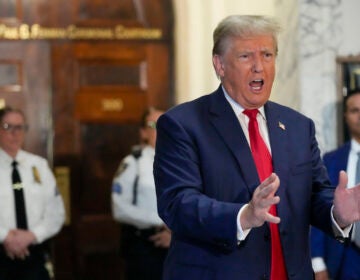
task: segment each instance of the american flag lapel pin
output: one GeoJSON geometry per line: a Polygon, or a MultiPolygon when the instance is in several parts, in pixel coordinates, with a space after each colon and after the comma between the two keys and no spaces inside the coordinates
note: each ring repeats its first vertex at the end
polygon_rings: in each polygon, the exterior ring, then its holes
{"type": "Polygon", "coordinates": [[[286,129],[285,125],[281,122],[279,120],[278,124],[279,128],[283,129],[281,130],[286,130],[286,129]]]}

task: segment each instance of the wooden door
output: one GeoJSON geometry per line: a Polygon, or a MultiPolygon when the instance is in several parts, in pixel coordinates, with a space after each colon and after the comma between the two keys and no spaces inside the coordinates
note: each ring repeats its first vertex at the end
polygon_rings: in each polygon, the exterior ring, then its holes
{"type": "MultiPolygon", "coordinates": [[[[128,154],[132,145],[138,143],[139,122],[143,112],[149,105],[164,109],[169,107],[170,80],[168,76],[169,51],[162,46],[138,43],[103,43],[90,44],[81,42],[52,46],[52,67],[54,91],[53,101],[54,127],[54,159],[55,167],[68,167],[72,175],[71,190],[72,194],[70,231],[66,235],[69,240],[60,245],[67,247],[74,257],[72,261],[75,265],[78,273],[88,279],[99,273],[98,280],[110,273],[106,279],[118,279],[124,270],[123,263],[118,254],[119,247],[120,227],[111,217],[110,196],[112,179],[121,159],[128,154]]],[[[71,267],[71,263],[67,263],[63,269],[71,267]]]]}

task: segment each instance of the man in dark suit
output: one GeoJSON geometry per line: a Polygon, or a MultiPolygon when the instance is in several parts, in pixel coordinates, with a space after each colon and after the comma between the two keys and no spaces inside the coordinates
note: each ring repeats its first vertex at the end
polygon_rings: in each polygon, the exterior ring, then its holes
{"type": "Polygon", "coordinates": [[[354,221],[360,218],[360,187],[346,189],[346,173],[342,171],[337,189],[332,188],[321,159],[315,135],[314,122],[291,109],[269,101],[275,70],[278,24],[271,18],[260,16],[230,16],[221,21],[214,32],[213,63],[217,75],[222,83],[215,92],[190,102],[175,107],[160,117],[157,123],[157,138],[154,168],[159,214],[172,231],[172,240],[165,264],[164,280],[194,279],[199,280],[265,279],[278,280],[289,279],[296,280],[313,279],[309,246],[309,225],[313,224],[330,234],[343,238],[347,237],[354,221]],[[257,153],[260,149],[264,151],[263,157],[257,153]]]}
{"type": "MultiPolygon", "coordinates": [[[[357,226],[353,232],[352,241],[345,244],[338,243],[335,239],[316,228],[311,228],[311,248],[313,267],[315,271],[315,280],[326,280],[330,279],[339,280],[343,280],[360,279],[360,249],[355,242],[355,231],[360,230],[357,226]]],[[[344,116],[351,138],[351,140],[335,150],[325,154],[323,158],[326,167],[328,171],[330,180],[333,185],[336,185],[339,179],[339,171],[346,170],[348,174],[348,186],[353,186],[359,183],[356,174],[356,170],[358,158],[358,152],[360,152],[360,89],[349,93],[344,102],[344,116]]]]}

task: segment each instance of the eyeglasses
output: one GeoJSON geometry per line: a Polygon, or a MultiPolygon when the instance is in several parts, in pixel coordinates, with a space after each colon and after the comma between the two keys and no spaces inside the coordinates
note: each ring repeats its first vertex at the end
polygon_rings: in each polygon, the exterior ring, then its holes
{"type": "Polygon", "coordinates": [[[156,129],[156,121],[149,121],[146,123],[146,127],[154,129],[156,129]]]}
{"type": "Polygon", "coordinates": [[[20,132],[24,132],[28,130],[28,126],[24,124],[25,125],[15,125],[7,123],[3,123],[2,122],[1,127],[4,131],[12,133],[17,131],[20,132]]]}

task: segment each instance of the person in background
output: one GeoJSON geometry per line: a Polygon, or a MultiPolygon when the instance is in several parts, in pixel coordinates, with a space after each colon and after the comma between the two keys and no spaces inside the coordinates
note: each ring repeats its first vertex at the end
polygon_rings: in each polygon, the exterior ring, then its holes
{"type": "Polygon", "coordinates": [[[192,101],[173,107],[161,116],[157,123],[157,136],[154,169],[159,214],[172,232],[171,243],[164,267],[164,280],[182,280],[186,279],[209,280],[261,279],[282,280],[303,280],[313,279],[309,241],[310,224],[315,226],[340,239],[348,238],[354,222],[360,219],[360,185],[347,190],[347,173],[341,170],[337,188],[331,186],[326,170],[323,164],[315,135],[315,126],[312,120],[296,111],[269,100],[275,75],[275,64],[278,48],[276,37],[280,27],[274,19],[266,16],[232,15],[219,22],[213,34],[214,39],[212,61],[221,83],[216,91],[192,101]]]}
{"type": "MultiPolygon", "coordinates": [[[[360,243],[356,241],[356,232],[360,231],[360,228],[356,222],[356,226],[352,233],[351,241],[344,244],[339,243],[335,239],[316,228],[311,228],[311,240],[312,262],[315,273],[315,280],[355,280],[360,279],[360,243]]],[[[360,183],[360,168],[357,173],[357,167],[360,149],[360,89],[349,92],[344,101],[344,116],[351,140],[347,142],[335,150],[327,153],[323,157],[324,163],[328,171],[331,183],[335,186],[339,179],[339,174],[340,170],[346,170],[348,175],[348,188],[360,183]]]]}
{"type": "Polygon", "coordinates": [[[134,148],[131,154],[123,159],[113,180],[112,193],[112,209],[114,219],[122,223],[122,235],[123,252],[127,266],[127,271],[126,275],[128,280],[158,280],[162,279],[163,264],[169,245],[171,236],[170,232],[158,215],[156,201],[155,187],[153,175],[153,163],[155,151],[154,149],[156,138],[156,123],[158,118],[164,112],[151,108],[144,113],[142,120],[140,131],[141,145],[134,148]]]}
{"type": "Polygon", "coordinates": [[[41,280],[50,279],[49,274],[45,266],[47,252],[43,242],[57,234],[64,223],[65,213],[63,202],[56,185],[55,179],[47,161],[43,158],[22,150],[27,126],[25,117],[22,111],[8,107],[3,107],[0,111],[0,203],[1,207],[0,216],[0,280],[41,280]]]}

